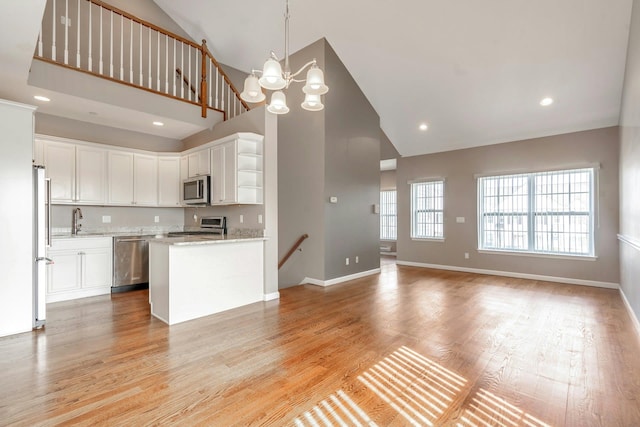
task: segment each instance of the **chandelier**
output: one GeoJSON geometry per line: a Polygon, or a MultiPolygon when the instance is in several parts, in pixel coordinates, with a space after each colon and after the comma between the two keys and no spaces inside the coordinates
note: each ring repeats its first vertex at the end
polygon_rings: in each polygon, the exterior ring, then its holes
{"type": "Polygon", "coordinates": [[[315,58],[307,63],[294,73],[291,72],[289,64],[289,1],[286,0],[285,23],[285,54],[283,71],[278,58],[272,50],[270,56],[265,62],[262,70],[252,70],[250,75],[245,79],[243,92],[239,96],[245,101],[252,103],[263,102],[266,97],[261,88],[274,91],[267,107],[268,111],[275,114],[285,114],[290,111],[286,103],[286,97],[282,89],[288,89],[292,82],[300,83],[306,82],[302,89],[305,94],[305,98],[301,106],[304,110],[313,111],[319,111],[323,109],[321,95],[327,93],[329,89],[325,84],[323,71],[317,65],[315,58]],[[310,66],[305,80],[299,80],[295,78],[310,66]]]}

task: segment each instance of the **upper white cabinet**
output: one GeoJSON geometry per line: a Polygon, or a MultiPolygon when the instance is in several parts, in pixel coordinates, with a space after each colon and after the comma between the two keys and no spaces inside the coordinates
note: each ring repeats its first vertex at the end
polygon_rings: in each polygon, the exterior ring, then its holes
{"type": "Polygon", "coordinates": [[[208,148],[201,150],[188,154],[188,177],[195,177],[203,175],[210,175],[211,171],[210,158],[210,151],[208,148]]]}
{"type": "Polygon", "coordinates": [[[64,143],[46,141],[44,144],[44,163],[46,170],[46,175],[51,181],[51,198],[53,203],[70,203],[74,202],[75,196],[75,145],[64,143]]]}
{"type": "Polygon", "coordinates": [[[158,163],[157,156],[138,154],[134,154],[134,205],[147,206],[157,206],[158,202],[158,163]]]}
{"type": "Polygon", "coordinates": [[[181,158],[178,156],[160,156],[158,159],[158,206],[175,207],[179,207],[181,204],[181,197],[180,193],[181,189],[181,158]]]}
{"type": "Polygon", "coordinates": [[[117,151],[113,150],[108,152],[108,204],[119,205],[156,206],[158,202],[158,188],[157,184],[158,180],[157,157],[152,155],[147,155],[123,151],[117,151]]]}
{"type": "Polygon", "coordinates": [[[211,205],[238,204],[263,204],[263,172],[262,137],[257,135],[250,135],[236,134],[221,140],[211,149],[212,176],[211,195],[211,205]]]}
{"type": "Polygon", "coordinates": [[[101,204],[105,202],[106,186],[106,174],[107,154],[106,150],[92,147],[80,146],[76,146],[76,193],[77,197],[76,202],[90,204],[101,204]]]}
{"type": "Polygon", "coordinates": [[[53,203],[65,204],[103,204],[105,200],[106,160],[106,150],[98,148],[62,142],[42,140],[44,161],[47,177],[51,179],[51,197],[53,203]]]}
{"type": "Polygon", "coordinates": [[[133,178],[133,160],[134,154],[130,152],[120,151],[109,151],[108,156],[108,203],[118,205],[130,205],[134,204],[133,178]]]}

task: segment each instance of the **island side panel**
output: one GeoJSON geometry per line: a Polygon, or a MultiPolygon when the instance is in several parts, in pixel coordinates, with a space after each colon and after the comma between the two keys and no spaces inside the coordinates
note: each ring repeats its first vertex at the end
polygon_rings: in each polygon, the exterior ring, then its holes
{"type": "Polygon", "coordinates": [[[169,261],[170,288],[169,307],[169,325],[209,315],[262,300],[264,285],[263,256],[263,241],[242,242],[195,245],[171,245],[169,261]]]}
{"type": "Polygon", "coordinates": [[[163,321],[170,324],[169,295],[169,253],[170,245],[156,244],[151,241],[149,245],[149,298],[151,314],[163,321]]]}

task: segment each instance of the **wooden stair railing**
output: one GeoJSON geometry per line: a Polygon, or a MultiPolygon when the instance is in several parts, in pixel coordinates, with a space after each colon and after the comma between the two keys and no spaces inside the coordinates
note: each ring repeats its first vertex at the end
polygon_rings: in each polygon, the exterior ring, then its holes
{"type": "Polygon", "coordinates": [[[201,46],[189,40],[99,0],[48,0],[43,19],[34,58],[165,96],[195,105],[201,106],[201,115],[206,118],[208,108],[221,112],[226,120],[249,110],[249,106],[241,99],[238,91],[207,47],[204,39],[201,46]],[[183,81],[190,88],[185,91],[184,83],[177,86],[174,71],[178,69],[183,81]],[[69,25],[59,25],[61,19],[65,19],[69,25]],[[198,82],[195,87],[189,82],[198,82]]]}
{"type": "Polygon", "coordinates": [[[278,269],[280,269],[292,255],[298,248],[303,242],[303,241],[309,237],[309,235],[305,233],[299,238],[287,253],[278,264],[278,269]]]}
{"type": "Polygon", "coordinates": [[[192,85],[187,77],[183,75],[182,71],[180,68],[176,68],[176,74],[178,78],[182,78],[183,83],[188,87],[192,94],[198,98],[199,102],[201,102],[201,97],[197,92],[194,86],[192,85]]]}

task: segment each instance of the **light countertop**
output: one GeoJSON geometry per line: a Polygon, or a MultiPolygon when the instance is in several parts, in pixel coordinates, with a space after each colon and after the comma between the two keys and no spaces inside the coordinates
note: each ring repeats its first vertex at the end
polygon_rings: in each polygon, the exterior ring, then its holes
{"type": "Polygon", "coordinates": [[[168,237],[151,239],[149,243],[154,243],[168,245],[184,246],[216,244],[252,241],[263,241],[268,239],[265,237],[253,237],[231,236],[227,235],[223,236],[217,235],[212,236],[190,236],[168,237]]]}

